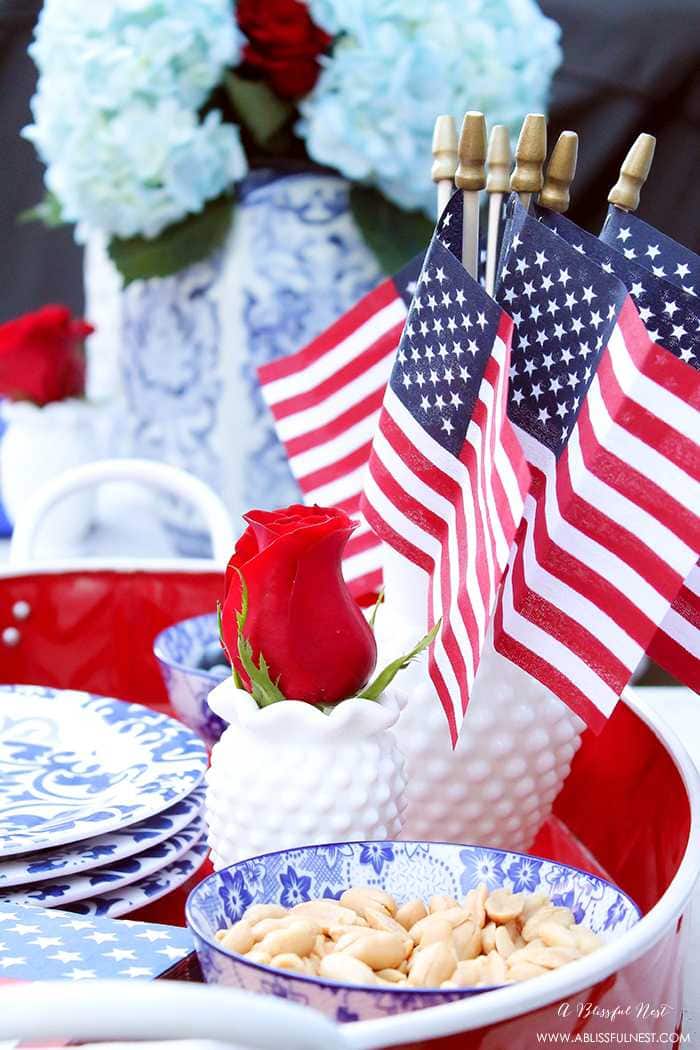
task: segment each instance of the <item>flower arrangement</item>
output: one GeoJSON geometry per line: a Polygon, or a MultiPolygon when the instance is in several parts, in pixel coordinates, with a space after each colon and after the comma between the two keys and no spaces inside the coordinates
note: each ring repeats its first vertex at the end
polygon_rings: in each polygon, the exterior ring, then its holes
{"type": "Polygon", "coordinates": [[[419,214],[431,211],[432,193],[429,178],[430,141],[435,113],[451,113],[458,119],[467,108],[480,108],[514,129],[525,111],[544,107],[551,76],[560,59],[557,24],[543,16],[534,0],[480,0],[454,5],[445,0],[356,0],[189,0],[112,0],[86,5],[80,0],[46,0],[30,52],[41,73],[32,106],[34,123],[24,130],[46,165],[47,198],[32,214],[48,221],[75,222],[78,239],[94,228],[108,236],[112,258],[126,280],[171,273],[209,254],[222,241],[230,224],[235,188],[249,168],[305,164],[330,166],[355,183],[351,206],[369,244],[382,253],[376,227],[403,233],[405,257],[425,242],[429,230],[419,214]]]}
{"type": "Polygon", "coordinates": [[[289,698],[327,706],[350,697],[378,700],[398,672],[431,644],[439,624],[407,654],[397,659],[369,682],[376,665],[377,650],[373,632],[373,619],[368,621],[348,591],[341,572],[342,552],[356,524],[340,509],[296,505],[274,512],[254,510],[244,516],[248,526],[238,542],[226,572],[224,601],[219,613],[222,644],[232,665],[235,684],[250,693],[260,708],[289,698]]]}
{"type": "Polygon", "coordinates": [[[85,392],[85,363],[84,340],[94,329],[82,319],[74,318],[66,307],[58,305],[48,305],[38,310],[0,325],[0,399],[31,402],[40,407],[63,400],[83,397],[85,392]]]}

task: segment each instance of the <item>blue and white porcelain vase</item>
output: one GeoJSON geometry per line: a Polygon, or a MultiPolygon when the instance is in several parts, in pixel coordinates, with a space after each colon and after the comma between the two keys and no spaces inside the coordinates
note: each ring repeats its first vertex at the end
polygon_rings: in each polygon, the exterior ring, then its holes
{"type": "MultiPolygon", "coordinates": [[[[90,349],[97,387],[93,395],[120,399],[116,430],[122,437],[121,453],[152,458],[184,467],[211,485],[224,499],[235,521],[250,506],[273,508],[300,498],[257,384],[256,367],[302,348],[374,286],[381,277],[377,262],[361,238],[348,209],[349,184],[336,176],[307,172],[283,176],[270,172],[255,172],[240,188],[231,231],[223,250],[171,277],[137,281],[120,291],[118,306],[114,302],[115,277],[99,271],[106,263],[93,248],[88,254],[86,278],[88,314],[98,330],[90,349]],[[118,350],[106,333],[109,329],[118,331],[118,350]],[[101,323],[101,310],[110,317],[106,329],[101,323]]],[[[173,506],[166,516],[181,553],[200,553],[200,538],[188,508],[173,506]]]]}

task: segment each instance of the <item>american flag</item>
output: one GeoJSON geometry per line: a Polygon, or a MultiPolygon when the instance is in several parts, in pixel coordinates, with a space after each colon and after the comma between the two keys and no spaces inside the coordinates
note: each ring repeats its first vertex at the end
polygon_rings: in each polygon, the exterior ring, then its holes
{"type": "Polygon", "coordinates": [[[361,522],[348,544],[342,570],[352,592],[358,600],[381,589],[381,542],[358,513],[364,474],[385,391],[422,262],[419,256],[392,278],[385,280],[310,344],[297,353],[258,369],[263,395],[274,416],[278,434],[286,449],[292,470],[308,504],[337,505],[361,522]]]}
{"type": "Polygon", "coordinates": [[[367,520],[378,536],[428,575],[426,620],[430,628],[442,617],[440,630],[429,656],[429,673],[446,714],[453,743],[457,739],[511,543],[520,519],[530,476],[506,414],[512,321],[464,270],[454,248],[460,243],[461,194],[456,193],[447,207],[427,253],[393,367],[371,453],[362,506],[367,520]]]}
{"type": "MultiPolygon", "coordinates": [[[[657,341],[695,367],[700,369],[700,300],[692,298],[700,295],[700,257],[634,215],[611,206],[601,234],[601,239],[622,253],[630,265],[651,272],[651,278],[640,272],[635,284],[629,287],[643,317],[645,310],[649,312],[651,324],[660,331],[657,341]],[[681,294],[670,294],[669,285],[679,290],[681,294]],[[642,301],[634,294],[641,291],[642,301]]],[[[687,578],[681,591],[648,647],[648,655],[666,670],[687,685],[700,692],[700,561],[687,578]]]]}
{"type": "Polygon", "coordinates": [[[693,508],[698,506],[700,490],[687,471],[700,417],[700,377],[694,369],[653,342],[623,284],[597,263],[589,243],[602,244],[562,219],[556,229],[576,231],[572,244],[529,215],[514,198],[504,244],[504,263],[497,297],[515,321],[509,412],[534,477],[494,620],[496,648],[553,690],[593,728],[601,728],[697,557],[693,536],[693,508]]]}

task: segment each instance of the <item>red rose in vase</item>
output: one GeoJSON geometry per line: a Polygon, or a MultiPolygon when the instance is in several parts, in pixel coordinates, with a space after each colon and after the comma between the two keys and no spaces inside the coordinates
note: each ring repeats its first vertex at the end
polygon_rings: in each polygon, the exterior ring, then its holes
{"type": "Polygon", "coordinates": [[[51,402],[83,396],[85,392],[85,357],[83,347],[84,340],[94,329],[83,320],[73,318],[66,306],[48,305],[36,311],[0,325],[0,396],[13,400],[28,400],[42,406],[51,402]]]}
{"type": "Polygon", "coordinates": [[[249,525],[237,544],[226,573],[225,597],[222,612],[222,636],[227,653],[247,689],[250,683],[238,653],[237,613],[242,609],[242,576],[248,592],[248,611],[243,633],[250,643],[256,663],[263,655],[272,678],[286,698],[318,703],[334,702],[357,694],[371,676],[376,660],[376,646],[372,630],[348,590],[341,573],[341,554],[356,524],[341,510],[294,505],[282,511],[252,511],[244,516],[249,525]]]}
{"type": "Polygon", "coordinates": [[[238,0],[236,11],[238,25],[248,39],[243,49],[243,60],[253,69],[261,73],[275,93],[282,98],[295,99],[307,94],[315,84],[319,71],[318,57],[329,45],[331,37],[313,23],[305,3],[295,0],[238,0]]]}

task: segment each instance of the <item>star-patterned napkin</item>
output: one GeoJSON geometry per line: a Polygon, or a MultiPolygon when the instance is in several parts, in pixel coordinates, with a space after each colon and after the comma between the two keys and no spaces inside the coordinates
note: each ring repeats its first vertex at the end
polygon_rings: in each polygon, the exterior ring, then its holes
{"type": "Polygon", "coordinates": [[[105,918],[88,918],[55,909],[46,909],[20,905],[0,907],[0,977],[16,980],[63,979],[72,981],[102,978],[156,978],[193,951],[192,937],[188,929],[147,923],[105,918]]]}

